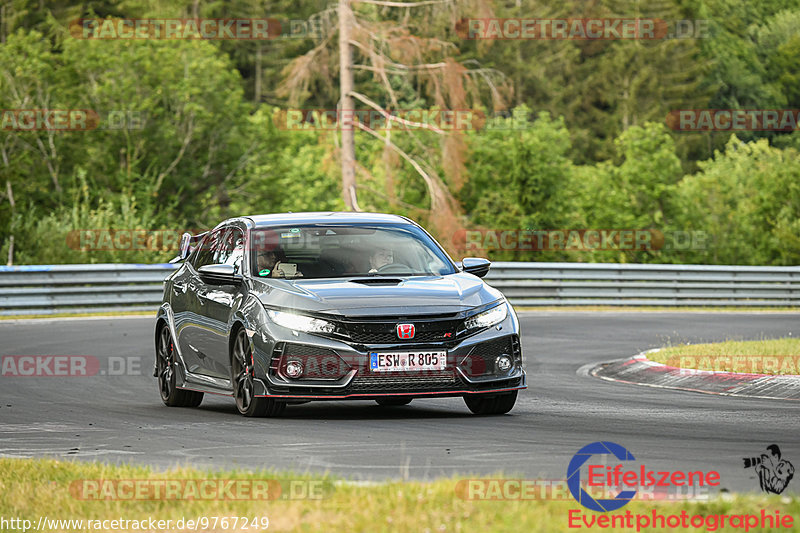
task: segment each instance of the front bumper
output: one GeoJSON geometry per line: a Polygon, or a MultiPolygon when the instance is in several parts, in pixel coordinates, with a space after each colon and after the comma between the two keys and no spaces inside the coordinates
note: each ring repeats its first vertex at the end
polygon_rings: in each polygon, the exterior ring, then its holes
{"type": "Polygon", "coordinates": [[[294,334],[284,340],[265,343],[263,352],[256,346],[256,356],[262,363],[256,377],[258,388],[256,396],[287,400],[317,400],[366,399],[393,396],[416,397],[441,397],[500,393],[523,389],[527,386],[520,343],[515,322],[510,320],[507,329],[493,327],[455,343],[417,343],[368,345],[352,344],[305,334],[294,334]],[[370,352],[426,351],[427,350],[447,350],[447,364],[444,370],[434,371],[372,372],[368,364],[370,352]],[[289,378],[284,371],[284,364],[292,358],[299,359],[309,357],[328,365],[329,369],[312,372],[312,377],[289,378]],[[512,367],[504,372],[497,369],[495,362],[502,355],[509,355],[513,361],[512,367]]]}

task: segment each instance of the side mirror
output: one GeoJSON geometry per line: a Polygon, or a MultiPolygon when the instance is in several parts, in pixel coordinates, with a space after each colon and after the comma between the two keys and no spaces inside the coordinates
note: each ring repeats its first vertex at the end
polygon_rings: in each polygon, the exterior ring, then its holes
{"type": "Polygon", "coordinates": [[[478,277],[484,277],[489,272],[491,264],[489,260],[482,258],[464,258],[461,263],[461,267],[463,271],[470,273],[478,277]]]}
{"type": "Polygon", "coordinates": [[[221,285],[228,284],[239,284],[242,280],[242,276],[235,272],[234,266],[226,264],[213,264],[201,266],[198,270],[200,278],[205,282],[211,284],[217,284],[221,285]]]}
{"type": "Polygon", "coordinates": [[[184,232],[181,237],[179,253],[176,257],[169,261],[169,263],[177,263],[186,260],[200,241],[206,234],[208,232],[204,232],[194,236],[187,232],[184,232]]]}

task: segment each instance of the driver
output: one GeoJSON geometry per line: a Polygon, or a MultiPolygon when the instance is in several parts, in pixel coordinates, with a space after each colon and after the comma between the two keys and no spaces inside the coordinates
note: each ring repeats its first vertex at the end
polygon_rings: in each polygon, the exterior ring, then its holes
{"type": "Polygon", "coordinates": [[[257,257],[257,267],[259,276],[270,276],[275,277],[275,267],[279,260],[279,255],[277,251],[261,251],[257,257]]]}
{"type": "Polygon", "coordinates": [[[258,276],[265,277],[282,278],[287,276],[284,268],[281,268],[282,263],[295,267],[294,273],[288,275],[295,277],[303,277],[302,273],[296,270],[296,265],[285,263],[286,259],[285,255],[279,250],[261,251],[257,257],[258,276]]]}
{"type": "Polygon", "coordinates": [[[393,250],[386,248],[379,248],[373,252],[369,259],[370,267],[369,273],[376,273],[380,268],[393,263],[393,250]]]}

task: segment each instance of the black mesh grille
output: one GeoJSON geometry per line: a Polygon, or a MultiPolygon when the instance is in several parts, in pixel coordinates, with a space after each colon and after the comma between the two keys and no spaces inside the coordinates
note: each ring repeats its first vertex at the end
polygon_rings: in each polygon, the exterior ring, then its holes
{"type": "Polygon", "coordinates": [[[288,343],[284,343],[283,354],[287,356],[306,356],[310,355],[319,356],[324,356],[337,355],[335,351],[328,349],[310,345],[288,343]]]}
{"type": "Polygon", "coordinates": [[[502,338],[479,344],[472,349],[471,353],[486,359],[492,359],[503,354],[511,355],[513,351],[512,340],[512,336],[502,338]]]}
{"type": "Polygon", "coordinates": [[[505,354],[514,357],[519,353],[519,342],[516,336],[509,336],[503,338],[479,344],[471,349],[469,354],[459,363],[459,367],[464,371],[467,376],[476,377],[495,374],[495,361],[498,356],[505,354]]]}
{"type": "Polygon", "coordinates": [[[445,342],[453,340],[460,334],[463,320],[449,320],[429,321],[408,319],[410,320],[398,320],[383,322],[370,322],[366,321],[348,322],[341,324],[353,342],[368,344],[381,344],[445,342]],[[402,339],[397,336],[396,326],[401,323],[410,323],[415,325],[415,336],[411,339],[402,339]]]}
{"type": "Polygon", "coordinates": [[[362,392],[366,391],[383,392],[391,391],[404,392],[443,390],[454,389],[458,383],[452,371],[445,371],[432,376],[430,372],[425,376],[404,376],[400,377],[382,376],[356,376],[348,388],[353,392],[362,392]]]}

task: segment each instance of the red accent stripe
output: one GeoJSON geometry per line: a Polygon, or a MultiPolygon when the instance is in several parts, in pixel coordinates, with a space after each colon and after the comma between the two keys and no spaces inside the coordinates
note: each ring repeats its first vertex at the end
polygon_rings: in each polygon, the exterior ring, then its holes
{"type": "Polygon", "coordinates": [[[299,398],[338,399],[364,397],[369,398],[387,396],[431,396],[440,395],[447,396],[459,394],[477,394],[501,392],[526,389],[527,385],[522,387],[517,387],[479,391],[457,390],[442,392],[394,393],[370,393],[372,394],[363,393],[343,395],[255,395],[254,397],[291,398],[299,398]]]}

